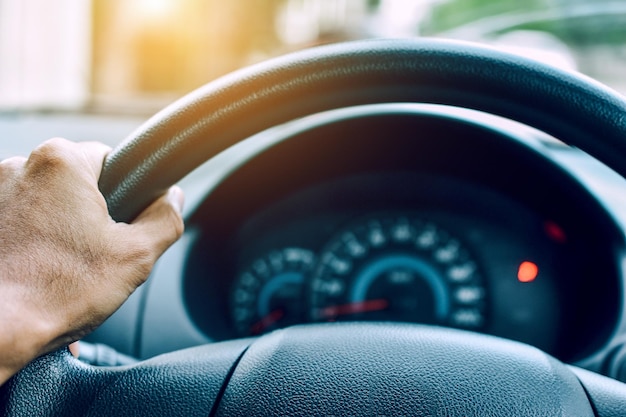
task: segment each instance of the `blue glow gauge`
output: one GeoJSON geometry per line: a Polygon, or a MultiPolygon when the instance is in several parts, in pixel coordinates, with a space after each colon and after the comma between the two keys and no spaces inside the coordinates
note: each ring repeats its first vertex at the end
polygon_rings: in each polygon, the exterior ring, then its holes
{"type": "Polygon", "coordinates": [[[487,292],[477,262],[459,239],[435,223],[412,215],[382,215],[361,220],[349,225],[334,236],[319,256],[318,264],[309,284],[310,319],[314,321],[363,320],[374,321],[397,321],[436,324],[478,330],[484,328],[486,321],[487,292]]]}
{"type": "Polygon", "coordinates": [[[305,321],[306,315],[303,308],[305,283],[308,279],[315,260],[313,252],[300,248],[285,248],[273,251],[260,258],[256,259],[244,270],[240,274],[236,281],[232,295],[231,310],[233,321],[239,335],[243,336],[256,335],[276,329],[305,321]]]}

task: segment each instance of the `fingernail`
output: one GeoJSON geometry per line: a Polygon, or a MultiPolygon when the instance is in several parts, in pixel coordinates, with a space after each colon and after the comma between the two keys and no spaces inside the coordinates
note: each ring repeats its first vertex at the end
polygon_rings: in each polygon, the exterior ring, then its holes
{"type": "Polygon", "coordinates": [[[68,346],[70,351],[75,358],[78,358],[80,355],[79,343],[78,341],[72,343],[68,346]]]}
{"type": "Polygon", "coordinates": [[[177,211],[178,213],[182,213],[183,206],[184,202],[184,193],[178,186],[174,186],[169,189],[168,196],[168,200],[177,211]]]}

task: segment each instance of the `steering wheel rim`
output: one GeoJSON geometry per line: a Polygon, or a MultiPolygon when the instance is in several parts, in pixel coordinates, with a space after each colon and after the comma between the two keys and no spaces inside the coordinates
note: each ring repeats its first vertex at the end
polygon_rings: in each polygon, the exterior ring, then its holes
{"type": "MultiPolygon", "coordinates": [[[[581,75],[565,72],[526,59],[472,44],[434,40],[376,40],[334,45],[300,52],[243,70],[202,87],[154,116],[109,155],[99,184],[115,220],[131,221],[147,204],[199,164],[254,133],[301,116],[345,106],[386,102],[421,102],[459,106],[503,116],[532,126],[583,149],[626,177],[626,101],[616,93],[581,75]]],[[[189,362],[173,354],[143,365],[147,370],[160,376],[157,392],[165,396],[175,383],[183,384],[182,394],[197,399],[205,390],[211,394],[195,411],[205,411],[212,404],[211,415],[276,411],[269,402],[283,380],[296,385],[303,382],[288,378],[306,369],[298,365],[309,356],[305,349],[330,354],[329,365],[321,370],[326,386],[332,386],[337,367],[348,373],[356,363],[343,357],[358,345],[372,374],[392,370],[392,376],[403,372],[402,363],[367,353],[388,342],[391,348],[412,350],[417,341],[426,341],[426,356],[415,362],[431,368],[431,359],[451,345],[454,352],[441,358],[457,366],[459,351],[471,351],[481,368],[489,368],[492,361],[497,362],[490,375],[496,377],[510,365],[515,371],[529,363],[538,365],[530,376],[548,382],[530,390],[529,396],[546,387],[556,390],[559,399],[549,411],[536,400],[521,403],[524,410],[509,408],[498,395],[488,394],[491,404],[473,404],[487,398],[478,393],[465,397],[456,389],[450,375],[439,385],[429,388],[433,368],[421,386],[407,385],[411,389],[430,393],[421,408],[399,408],[404,412],[429,414],[436,395],[472,402],[475,414],[508,415],[512,412],[544,414],[557,411],[564,415],[618,415],[626,398],[626,385],[576,371],[576,377],[566,366],[535,349],[515,343],[449,329],[438,329],[398,324],[358,324],[339,327],[294,328],[278,331],[254,341],[240,341],[224,349],[223,343],[202,348],[207,360],[190,373],[189,362]],[[257,375],[274,377],[263,396],[246,402],[248,408],[237,408],[237,399],[251,390],[249,375],[255,370],[257,375]],[[216,375],[211,382],[200,382],[203,372],[216,375]],[[329,341],[332,348],[315,345],[318,338],[329,341]],[[482,356],[480,344],[484,343],[490,353],[482,356]],[[163,375],[172,377],[175,382],[163,382],[163,375]],[[302,352],[306,353],[289,358],[289,352],[302,352]]],[[[51,384],[62,383],[59,375],[90,383],[83,390],[94,403],[85,408],[93,411],[94,404],[107,405],[99,397],[104,386],[124,374],[135,384],[143,379],[137,369],[101,370],[78,365],[67,352],[58,352],[34,362],[11,382],[2,396],[14,405],[36,391],[43,398],[51,384]],[[46,377],[53,382],[41,386],[46,377]]],[[[285,414],[333,412],[337,410],[328,395],[320,405],[310,394],[317,383],[314,377],[305,390],[295,393],[298,400],[291,408],[280,408],[285,414]]],[[[468,415],[468,407],[444,404],[437,410],[446,410],[451,415],[468,415]]],[[[65,404],[78,396],[70,390],[55,390],[56,401],[65,404]]],[[[362,413],[374,410],[366,400],[350,410],[362,413]]],[[[12,415],[28,415],[33,409],[11,408],[12,415]]],[[[460,370],[465,379],[478,368],[460,370]]],[[[392,393],[394,399],[417,391],[392,393]]],[[[357,394],[364,385],[352,385],[357,394]]],[[[184,408],[185,416],[192,410],[184,408]]]]}
{"type": "Polygon", "coordinates": [[[392,102],[421,102],[465,107],[505,117],[534,127],[582,149],[626,177],[626,104],[623,97],[594,81],[579,74],[563,71],[525,58],[469,43],[438,40],[407,40],[372,40],[330,45],[295,53],[238,71],[200,88],[156,114],[111,152],[105,164],[100,185],[114,220],[129,222],[154,199],[196,167],[225,149],[264,129],[313,113],[355,105],[392,102]]]}

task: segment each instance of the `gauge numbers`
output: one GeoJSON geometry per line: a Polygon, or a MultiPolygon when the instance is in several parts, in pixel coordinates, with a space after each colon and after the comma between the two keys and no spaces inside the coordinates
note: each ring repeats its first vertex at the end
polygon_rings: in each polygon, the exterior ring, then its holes
{"type": "Polygon", "coordinates": [[[399,321],[438,324],[471,329],[482,329],[485,324],[486,291],[476,263],[461,241],[434,223],[407,216],[381,216],[356,222],[338,233],[326,246],[319,257],[319,262],[310,283],[310,319],[315,321],[364,320],[399,321]]]}
{"type": "Polygon", "coordinates": [[[379,215],[358,220],[331,236],[317,256],[312,250],[296,247],[288,247],[270,251],[254,260],[242,270],[234,284],[232,295],[231,312],[237,333],[242,336],[256,335],[294,324],[325,321],[396,321],[443,325],[482,331],[486,325],[487,290],[477,262],[461,240],[436,223],[414,215],[379,215]]]}
{"type": "Polygon", "coordinates": [[[315,260],[313,252],[300,248],[285,248],[281,250],[273,251],[261,258],[254,260],[240,275],[235,284],[235,288],[232,295],[232,316],[238,334],[243,336],[260,334],[278,328],[304,322],[307,318],[303,307],[304,297],[304,287],[315,260]]]}

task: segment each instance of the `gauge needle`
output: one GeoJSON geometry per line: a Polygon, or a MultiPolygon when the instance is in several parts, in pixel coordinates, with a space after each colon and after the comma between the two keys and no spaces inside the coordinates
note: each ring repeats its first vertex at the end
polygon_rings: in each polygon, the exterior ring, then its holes
{"type": "Polygon", "coordinates": [[[276,309],[271,312],[265,316],[260,320],[251,326],[251,333],[254,335],[262,333],[266,329],[279,320],[284,316],[284,311],[281,309],[276,309]]]}
{"type": "Polygon", "coordinates": [[[319,315],[320,318],[331,318],[342,315],[370,312],[383,310],[387,308],[389,304],[388,300],[384,299],[375,299],[373,300],[368,300],[360,302],[356,302],[333,306],[326,307],[320,310],[319,315]]]}

